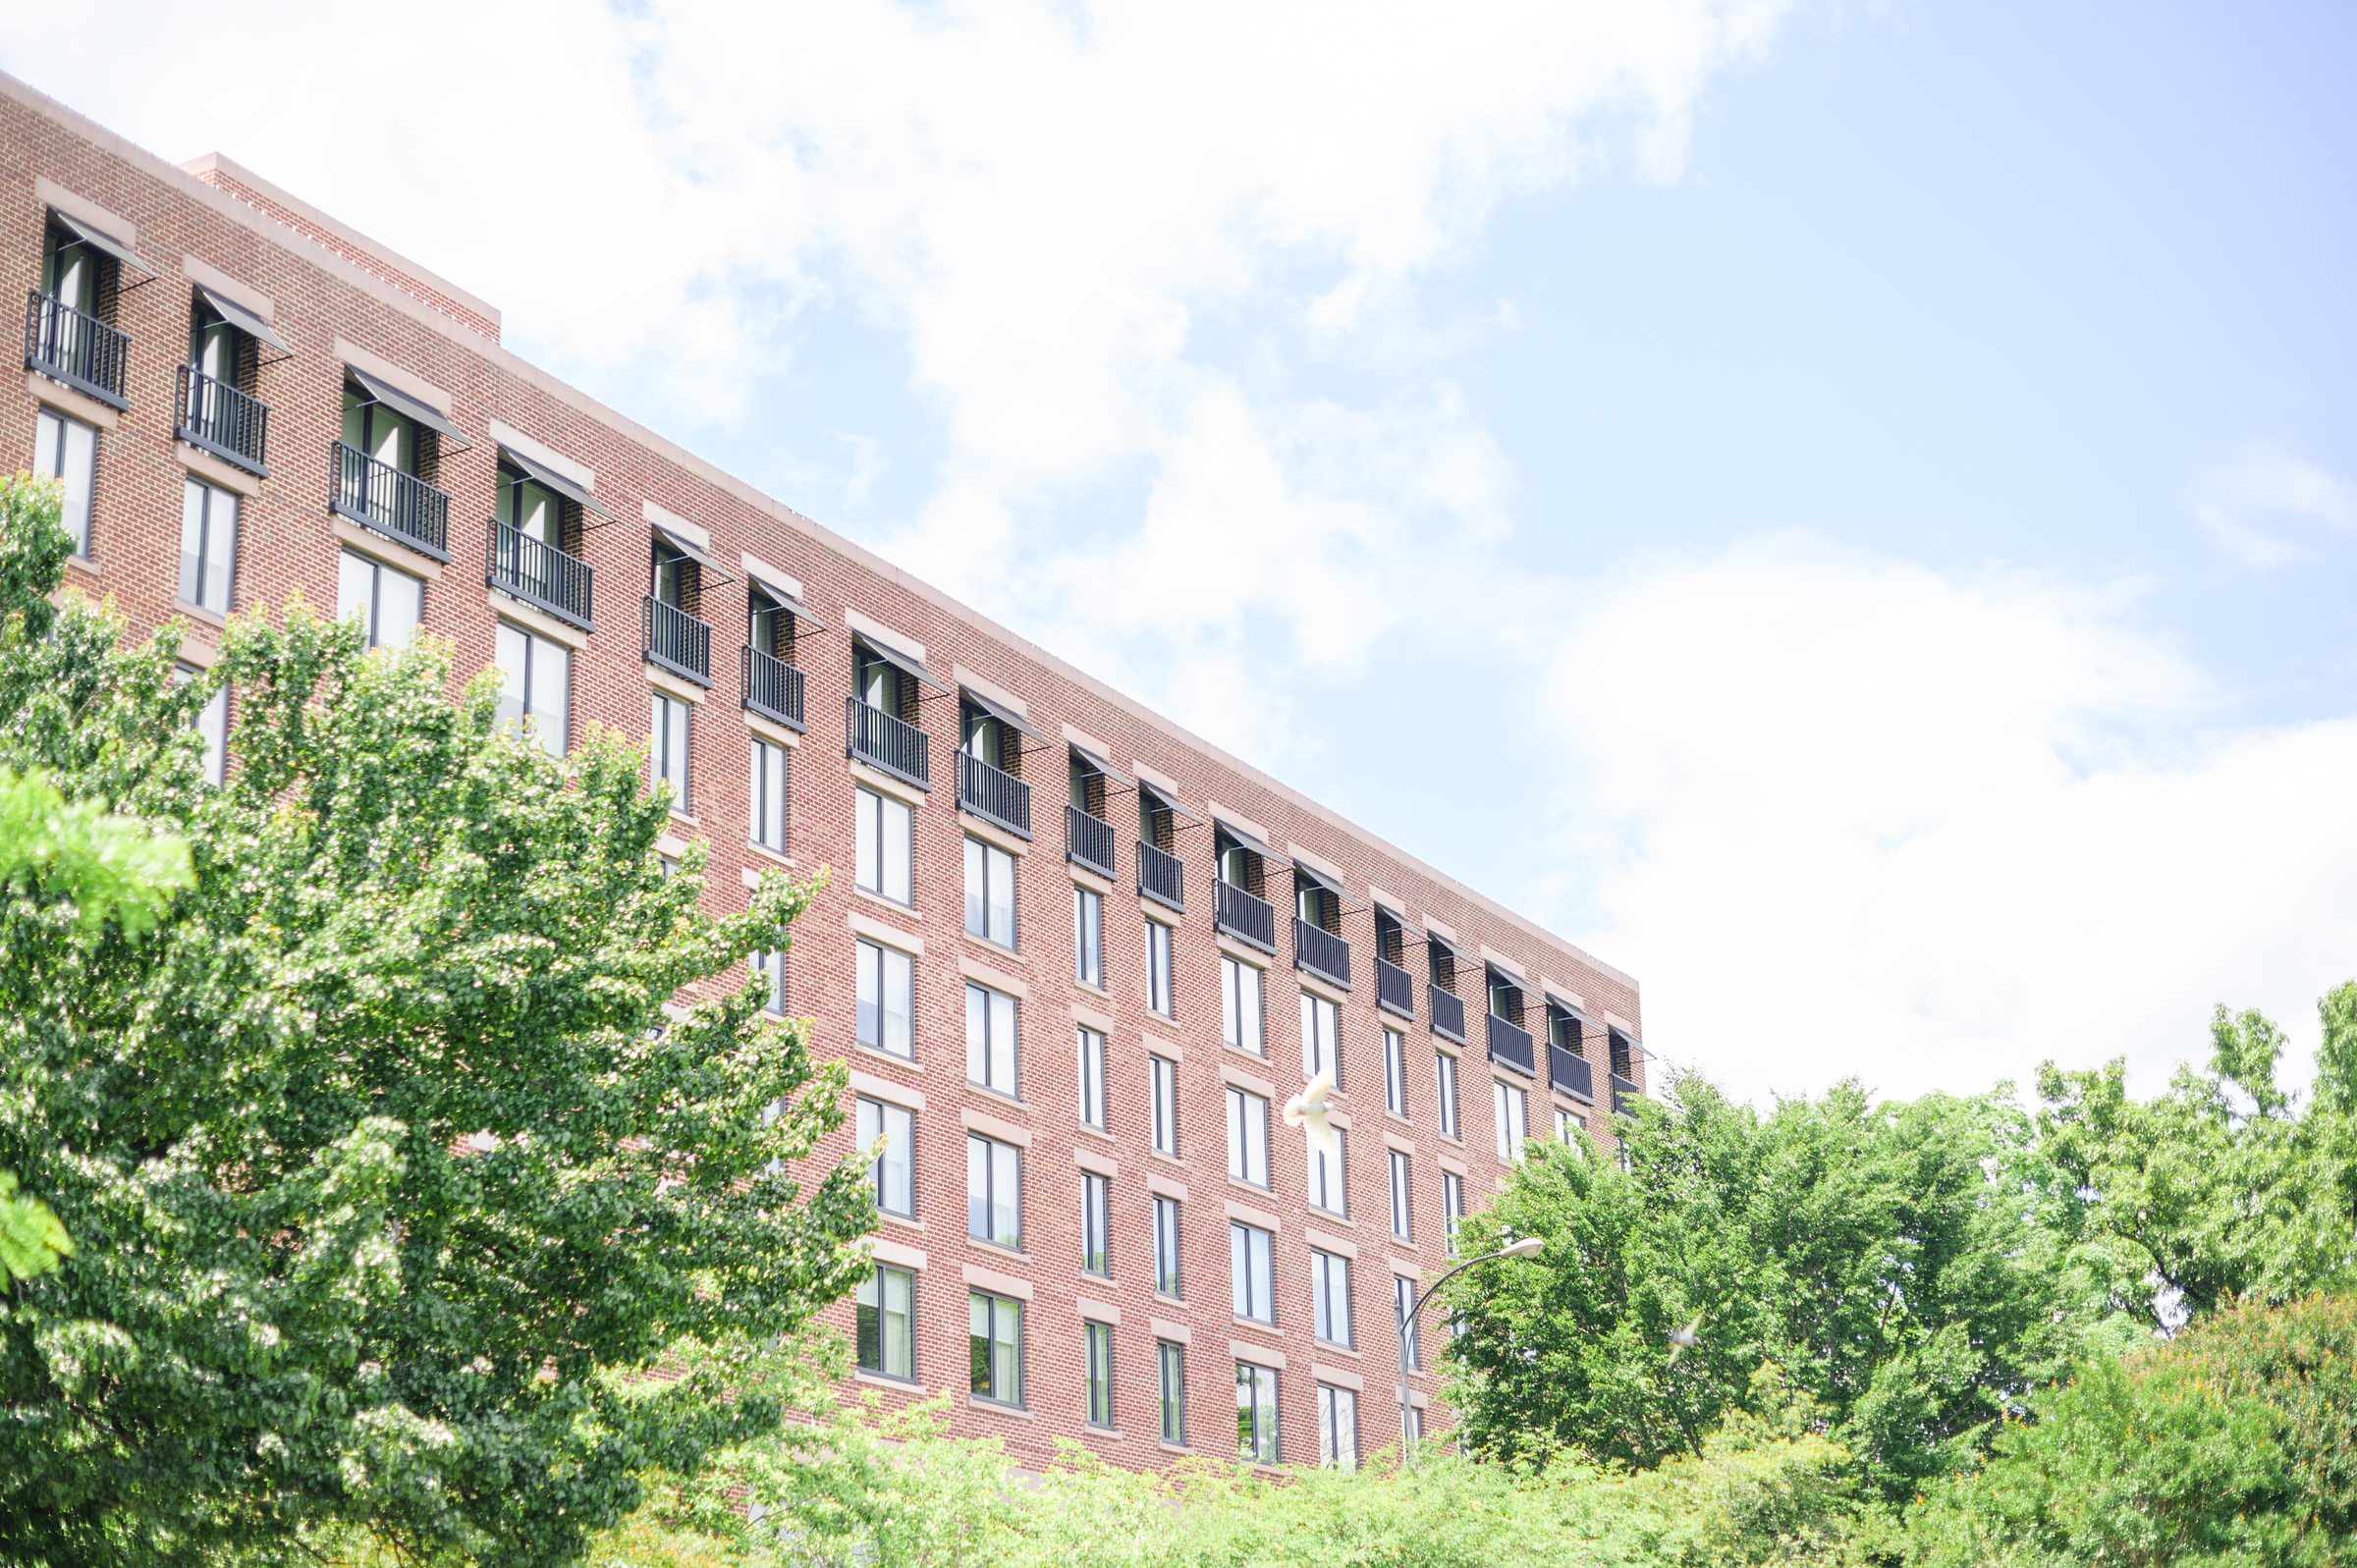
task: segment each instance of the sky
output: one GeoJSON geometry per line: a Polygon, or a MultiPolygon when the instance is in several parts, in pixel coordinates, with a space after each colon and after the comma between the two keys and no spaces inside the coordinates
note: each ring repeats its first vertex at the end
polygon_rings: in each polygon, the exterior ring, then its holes
{"type": "Polygon", "coordinates": [[[1637,977],[1650,1052],[1762,1101],[1857,1077],[1878,1093],[1966,1092],[2123,1056],[2141,1089],[2206,1053],[2212,1007],[2263,1008],[2312,1053],[2318,996],[2357,973],[2357,215],[2345,169],[2357,136],[2357,9],[2322,2],[1753,0],[1457,5],[1155,3],[408,4],[397,28],[362,7],[0,4],[0,67],[171,159],[218,149],[502,308],[507,345],[1637,977]]]}

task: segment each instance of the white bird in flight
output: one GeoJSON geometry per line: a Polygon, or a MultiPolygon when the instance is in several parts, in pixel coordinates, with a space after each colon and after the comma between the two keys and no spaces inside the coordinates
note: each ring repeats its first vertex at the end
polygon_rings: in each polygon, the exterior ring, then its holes
{"type": "Polygon", "coordinates": [[[1668,1336],[1671,1349],[1668,1364],[1673,1366],[1684,1352],[1698,1343],[1701,1318],[1698,1314],[1684,1326],[1672,1329],[1668,1336]]]}
{"type": "Polygon", "coordinates": [[[1283,1110],[1283,1121],[1288,1127],[1302,1128],[1313,1148],[1322,1156],[1329,1156],[1335,1151],[1338,1141],[1331,1119],[1329,1101],[1335,1087],[1331,1069],[1323,1069],[1310,1079],[1302,1091],[1287,1103],[1283,1110]]]}

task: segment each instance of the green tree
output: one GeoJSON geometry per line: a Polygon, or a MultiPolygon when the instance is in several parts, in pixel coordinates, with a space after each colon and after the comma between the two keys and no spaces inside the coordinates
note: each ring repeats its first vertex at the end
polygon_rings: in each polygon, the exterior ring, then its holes
{"type": "Polygon", "coordinates": [[[2088,1563],[2246,1565],[2250,1568],[2318,1568],[2347,1562],[2357,1536],[2357,1297],[2314,1297],[2286,1306],[2236,1305],[2200,1319],[2181,1336],[2128,1356],[2094,1360],[2074,1380],[2036,1397],[2031,1420],[2008,1422],[1986,1468],[1940,1485],[1909,1520],[1908,1561],[1922,1568],[2069,1568],[2088,1563]]]}
{"type": "Polygon", "coordinates": [[[2276,1082],[2284,1035],[2261,1013],[2216,1010],[2209,1069],[2180,1068],[2165,1093],[2143,1103],[2129,1097],[2122,1061],[2092,1071],[2042,1070],[2040,1140],[2115,1304],[2160,1327],[2241,1299],[2280,1303],[2312,1291],[2357,1287],[2357,981],[2321,1000],[2322,1039],[2314,1081],[2304,1098],[2287,1092],[2276,1082]]]}
{"type": "Polygon", "coordinates": [[[132,646],[111,614],[56,587],[67,541],[45,493],[21,481],[0,489],[0,767],[43,771],[68,799],[106,801],[187,838],[192,879],[144,938],[20,893],[0,909],[0,1160],[53,1207],[78,1245],[55,1269],[13,1287],[0,1314],[0,1534],[14,1562],[89,1565],[296,1560],[321,1533],[357,1527],[404,1559],[560,1564],[639,1501],[641,1471],[693,1474],[715,1449],[775,1429],[783,1413],[746,1368],[851,1285],[871,1210],[856,1170],[791,1176],[840,1117],[841,1071],[816,1064],[798,1028],[764,1023],[743,966],[748,951],[780,946],[808,891],[765,883],[739,917],[703,913],[696,858],[667,880],[654,846],[668,820],[630,748],[598,737],[562,766],[500,731],[491,683],[454,689],[446,647],[362,655],[357,633],[291,605],[281,626],[234,623],[212,672],[176,685],[174,632],[132,646]],[[202,785],[192,717],[219,682],[235,691],[234,773],[223,788],[202,785]],[[686,1377],[649,1379],[693,1346],[686,1377]]]}
{"type": "Polygon", "coordinates": [[[1895,1501],[1911,1496],[1921,1479],[1952,1471],[2026,1387],[2059,1370],[2081,1345],[2092,1288],[2052,1214],[2051,1182],[2031,1179],[2030,1120],[2001,1096],[1876,1105],[1854,1084],[1760,1113],[1691,1077],[1679,1081],[1676,1108],[1649,1102],[1621,1122],[1623,1159],[1539,1145],[1488,1212],[1467,1221],[1463,1250],[1486,1251],[1504,1234],[1541,1236],[1547,1245],[1538,1259],[1481,1267],[1445,1289],[1466,1331],[1450,1346],[1457,1399],[1473,1443],[1507,1457],[1570,1447],[1640,1466],[1702,1450],[1704,1438],[1734,1411],[1759,1412],[1754,1374],[1771,1362],[1854,1460],[1869,1490],[1895,1501]],[[1697,1326],[1691,1348],[1672,1341],[1689,1324],[1697,1326]]]}

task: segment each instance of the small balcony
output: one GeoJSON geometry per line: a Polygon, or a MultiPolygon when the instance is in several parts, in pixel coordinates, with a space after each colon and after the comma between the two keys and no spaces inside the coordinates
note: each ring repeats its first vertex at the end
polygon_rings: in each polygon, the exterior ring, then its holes
{"type": "Polygon", "coordinates": [[[1466,1043],[1465,1014],[1462,999],[1434,985],[1428,984],[1427,997],[1432,1029],[1435,1033],[1461,1045],[1466,1043]]]}
{"type": "Polygon", "coordinates": [[[642,599],[642,648],[646,660],[708,688],[712,683],[710,674],[711,626],[685,611],[650,594],[642,599]]]}
{"type": "Polygon", "coordinates": [[[592,568],[584,561],[495,519],[488,524],[486,583],[500,591],[584,630],[594,630],[592,616],[592,568]]]}
{"type": "Polygon", "coordinates": [[[176,370],[177,438],[257,475],[267,477],[265,459],[269,406],[228,382],[183,363],[176,370]]]}
{"type": "Polygon", "coordinates": [[[747,644],[742,650],[743,682],[742,703],[743,709],[801,732],[805,728],[804,675],[797,668],[747,644]]]}
{"type": "Polygon", "coordinates": [[[1111,824],[1068,803],[1066,810],[1068,834],[1068,860],[1109,878],[1115,877],[1115,834],[1111,824]]]}
{"type": "Polygon", "coordinates": [[[1488,1054],[1493,1061],[1502,1063],[1527,1076],[1536,1076],[1534,1039],[1530,1032],[1507,1019],[1493,1013],[1487,1016],[1488,1054]]]}
{"type": "Polygon", "coordinates": [[[1029,786],[1021,781],[961,749],[958,754],[958,806],[1026,839],[1031,838],[1029,786]]]}
{"type": "Polygon", "coordinates": [[[1551,1043],[1548,1049],[1549,1080],[1555,1089],[1567,1093],[1584,1102],[1593,1103],[1593,1076],[1591,1064],[1578,1053],[1551,1043]]]}
{"type": "Polygon", "coordinates": [[[1345,940],[1296,916],[1293,922],[1296,967],[1347,991],[1351,986],[1349,945],[1345,940]]]}
{"type": "Polygon", "coordinates": [[[331,444],[331,512],[389,537],[439,562],[448,563],[448,496],[430,484],[338,440],[331,444]]]}
{"type": "Polygon", "coordinates": [[[1215,922],[1218,929],[1269,953],[1275,954],[1274,905],[1224,880],[1215,883],[1216,892],[1215,922]]]}
{"type": "Polygon", "coordinates": [[[847,698],[847,754],[921,788],[930,789],[929,738],[923,730],[854,695],[847,698]]]}
{"type": "Polygon", "coordinates": [[[1630,1114],[1633,1102],[1643,1098],[1643,1091],[1634,1081],[1612,1073],[1609,1077],[1613,1103],[1613,1109],[1616,1114],[1630,1114]]]}
{"type": "Polygon", "coordinates": [[[1177,911],[1183,912],[1183,866],[1178,857],[1140,839],[1136,847],[1138,892],[1177,911]]]}
{"type": "Polygon", "coordinates": [[[1379,957],[1375,961],[1378,984],[1377,1000],[1380,1007],[1403,1017],[1412,1018],[1414,1014],[1412,978],[1407,970],[1379,957]]]}
{"type": "Polygon", "coordinates": [[[91,315],[35,290],[28,297],[26,335],[26,360],[27,368],[121,410],[129,407],[125,390],[130,341],[129,336],[91,315]]]}

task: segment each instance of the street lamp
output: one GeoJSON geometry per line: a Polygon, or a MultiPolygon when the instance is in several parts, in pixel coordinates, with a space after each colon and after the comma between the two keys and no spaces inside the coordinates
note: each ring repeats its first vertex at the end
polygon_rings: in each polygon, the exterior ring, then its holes
{"type": "Polygon", "coordinates": [[[1421,1310],[1436,1290],[1450,1278],[1480,1264],[1498,1260],[1534,1257],[1544,1250],[1543,1239],[1537,1236],[1522,1236],[1492,1252],[1466,1260],[1446,1271],[1414,1298],[1398,1325],[1399,1375],[1399,1427],[1406,1463],[1412,1467],[1415,1462],[1415,1446],[1407,1439],[1409,1398],[1410,1347],[1421,1310]]]}

